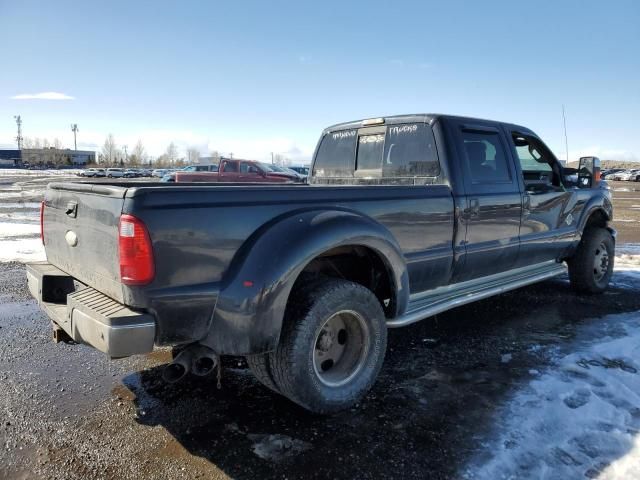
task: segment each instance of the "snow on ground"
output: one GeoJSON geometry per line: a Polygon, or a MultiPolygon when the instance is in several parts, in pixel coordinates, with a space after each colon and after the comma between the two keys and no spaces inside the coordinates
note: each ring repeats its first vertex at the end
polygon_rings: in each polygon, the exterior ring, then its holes
{"type": "Polygon", "coordinates": [[[58,170],[54,169],[40,170],[12,169],[6,169],[2,168],[4,169],[0,169],[0,177],[5,177],[38,176],[72,176],[82,171],[81,169],[66,169],[58,170]]]}
{"type": "Polygon", "coordinates": [[[0,221],[0,239],[4,239],[10,237],[39,236],[40,234],[40,227],[39,223],[16,223],[4,222],[0,221]]]}
{"type": "Polygon", "coordinates": [[[4,212],[9,211],[13,211],[22,209],[23,210],[36,209],[40,209],[40,202],[10,202],[8,203],[0,203],[0,211],[4,212]]]}
{"type": "MultiPolygon", "coordinates": [[[[10,212],[3,212],[0,206],[0,222],[19,223],[24,223],[26,224],[35,223],[39,224],[39,212],[34,210],[35,211],[29,211],[25,210],[25,212],[18,210],[18,213],[10,212]]],[[[1,236],[1,230],[0,233],[1,236]]]]}
{"type": "Polygon", "coordinates": [[[482,453],[461,472],[462,478],[487,480],[510,479],[565,479],[580,478],[623,479],[640,478],[640,311],[630,314],[612,315],[599,320],[584,328],[567,351],[571,352],[557,359],[554,366],[541,373],[498,410],[493,423],[495,429],[493,439],[481,446],[482,453]]]}
{"type": "Polygon", "coordinates": [[[23,263],[46,260],[44,248],[39,237],[38,238],[20,239],[8,239],[0,238],[0,262],[21,262],[23,263]]]}
{"type": "MultiPolygon", "coordinates": [[[[583,328],[574,342],[559,354],[552,367],[540,373],[533,371],[536,377],[521,389],[498,410],[494,420],[491,440],[481,445],[479,454],[461,473],[462,477],[470,480],[599,478],[605,480],[623,480],[640,477],[640,311],[628,314],[612,315],[598,320],[583,328]]],[[[640,279],[640,243],[630,243],[616,246],[614,284],[625,283],[624,278],[640,279]]]]}

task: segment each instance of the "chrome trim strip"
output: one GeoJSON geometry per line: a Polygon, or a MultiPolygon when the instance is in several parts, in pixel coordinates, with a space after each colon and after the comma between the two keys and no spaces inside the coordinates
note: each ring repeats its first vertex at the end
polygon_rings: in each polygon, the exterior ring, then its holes
{"type": "MultiPolygon", "coordinates": [[[[516,269],[510,273],[516,272],[516,275],[510,275],[498,274],[501,278],[501,283],[488,288],[483,288],[468,293],[464,288],[458,288],[466,283],[461,284],[455,289],[451,291],[452,297],[442,301],[436,301],[424,308],[410,312],[387,322],[387,326],[391,328],[406,326],[450,309],[512,290],[560,275],[566,272],[566,267],[562,264],[558,264],[554,262],[552,266],[544,270],[540,271],[540,264],[533,267],[527,267],[528,270],[535,270],[538,272],[514,280],[514,276],[519,277],[518,273],[522,273],[522,269],[516,269]]],[[[484,283],[490,283],[490,277],[484,279],[484,283]]],[[[430,295],[436,297],[433,290],[430,295]]],[[[421,295],[422,299],[428,295],[421,295]]]]}

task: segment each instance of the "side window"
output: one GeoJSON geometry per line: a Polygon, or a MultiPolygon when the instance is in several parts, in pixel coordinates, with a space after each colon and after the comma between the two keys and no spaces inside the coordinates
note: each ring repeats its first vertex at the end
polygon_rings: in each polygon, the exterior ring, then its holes
{"type": "Polygon", "coordinates": [[[357,131],[354,129],[334,132],[326,134],[322,139],[316,157],[313,175],[320,177],[353,177],[355,155],[357,135],[357,131]]]}
{"type": "Polygon", "coordinates": [[[438,175],[440,170],[433,132],[430,126],[423,124],[407,124],[387,127],[387,138],[385,144],[382,177],[434,177],[438,175]]]}
{"type": "Polygon", "coordinates": [[[232,161],[234,162],[226,162],[223,167],[223,172],[226,173],[234,173],[238,172],[238,162],[232,161]]]}
{"type": "Polygon", "coordinates": [[[523,172],[553,172],[547,158],[526,138],[518,135],[514,135],[513,140],[516,148],[517,156],[523,172]]]}
{"type": "Polygon", "coordinates": [[[511,175],[506,154],[498,133],[494,133],[489,131],[475,131],[463,130],[461,133],[464,149],[466,169],[473,183],[491,184],[498,183],[511,183],[511,175]]]}
{"type": "Polygon", "coordinates": [[[240,168],[241,173],[251,174],[255,174],[254,175],[259,173],[259,171],[257,167],[248,163],[242,162],[240,168]]]}

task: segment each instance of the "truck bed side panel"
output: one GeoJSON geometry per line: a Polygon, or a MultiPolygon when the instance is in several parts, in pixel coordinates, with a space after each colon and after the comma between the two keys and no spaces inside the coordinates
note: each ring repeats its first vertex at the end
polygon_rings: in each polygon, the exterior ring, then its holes
{"type": "Polygon", "coordinates": [[[125,287],[126,304],[140,308],[150,308],[158,312],[158,342],[163,343],[184,342],[198,339],[209,327],[216,299],[214,292],[225,283],[225,274],[241,247],[251,236],[294,211],[323,208],[348,210],[370,217],[388,229],[399,244],[407,265],[412,293],[445,284],[449,279],[452,261],[452,233],[454,229],[453,199],[449,188],[443,185],[391,187],[387,186],[329,187],[325,186],[231,187],[220,186],[184,187],[174,185],[168,188],[140,188],[128,193],[123,211],[142,219],[149,229],[156,261],[156,278],[151,285],[143,287],[125,287]],[[203,293],[186,310],[184,301],[189,290],[203,293]],[[211,292],[209,303],[206,292],[211,292]]]}

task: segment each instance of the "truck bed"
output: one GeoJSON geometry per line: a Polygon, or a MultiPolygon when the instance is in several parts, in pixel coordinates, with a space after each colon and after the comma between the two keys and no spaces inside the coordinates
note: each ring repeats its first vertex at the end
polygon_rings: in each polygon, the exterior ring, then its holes
{"type": "MultiPolygon", "coordinates": [[[[421,291],[442,285],[448,280],[452,263],[454,220],[454,200],[447,185],[397,186],[351,186],[228,184],[152,184],[145,182],[115,182],[52,183],[46,194],[44,216],[45,248],[49,262],[81,282],[131,308],[155,312],[157,326],[156,343],[165,344],[192,341],[206,334],[211,324],[218,293],[233,274],[234,268],[249,252],[256,237],[281,219],[317,210],[322,212],[314,222],[330,221],[332,211],[345,212],[377,222],[397,241],[408,268],[411,290],[421,291]],[[121,214],[133,215],[143,221],[150,234],[155,262],[155,279],[147,286],[127,286],[120,283],[118,257],[118,221],[121,214]],[[66,237],[70,230],[79,238],[76,246],[71,246],[66,237]]],[[[279,251],[287,245],[273,245],[273,251],[279,251]]],[[[285,243],[295,241],[285,236],[278,241],[285,243]]],[[[265,254],[264,265],[272,260],[265,254]]]]}

